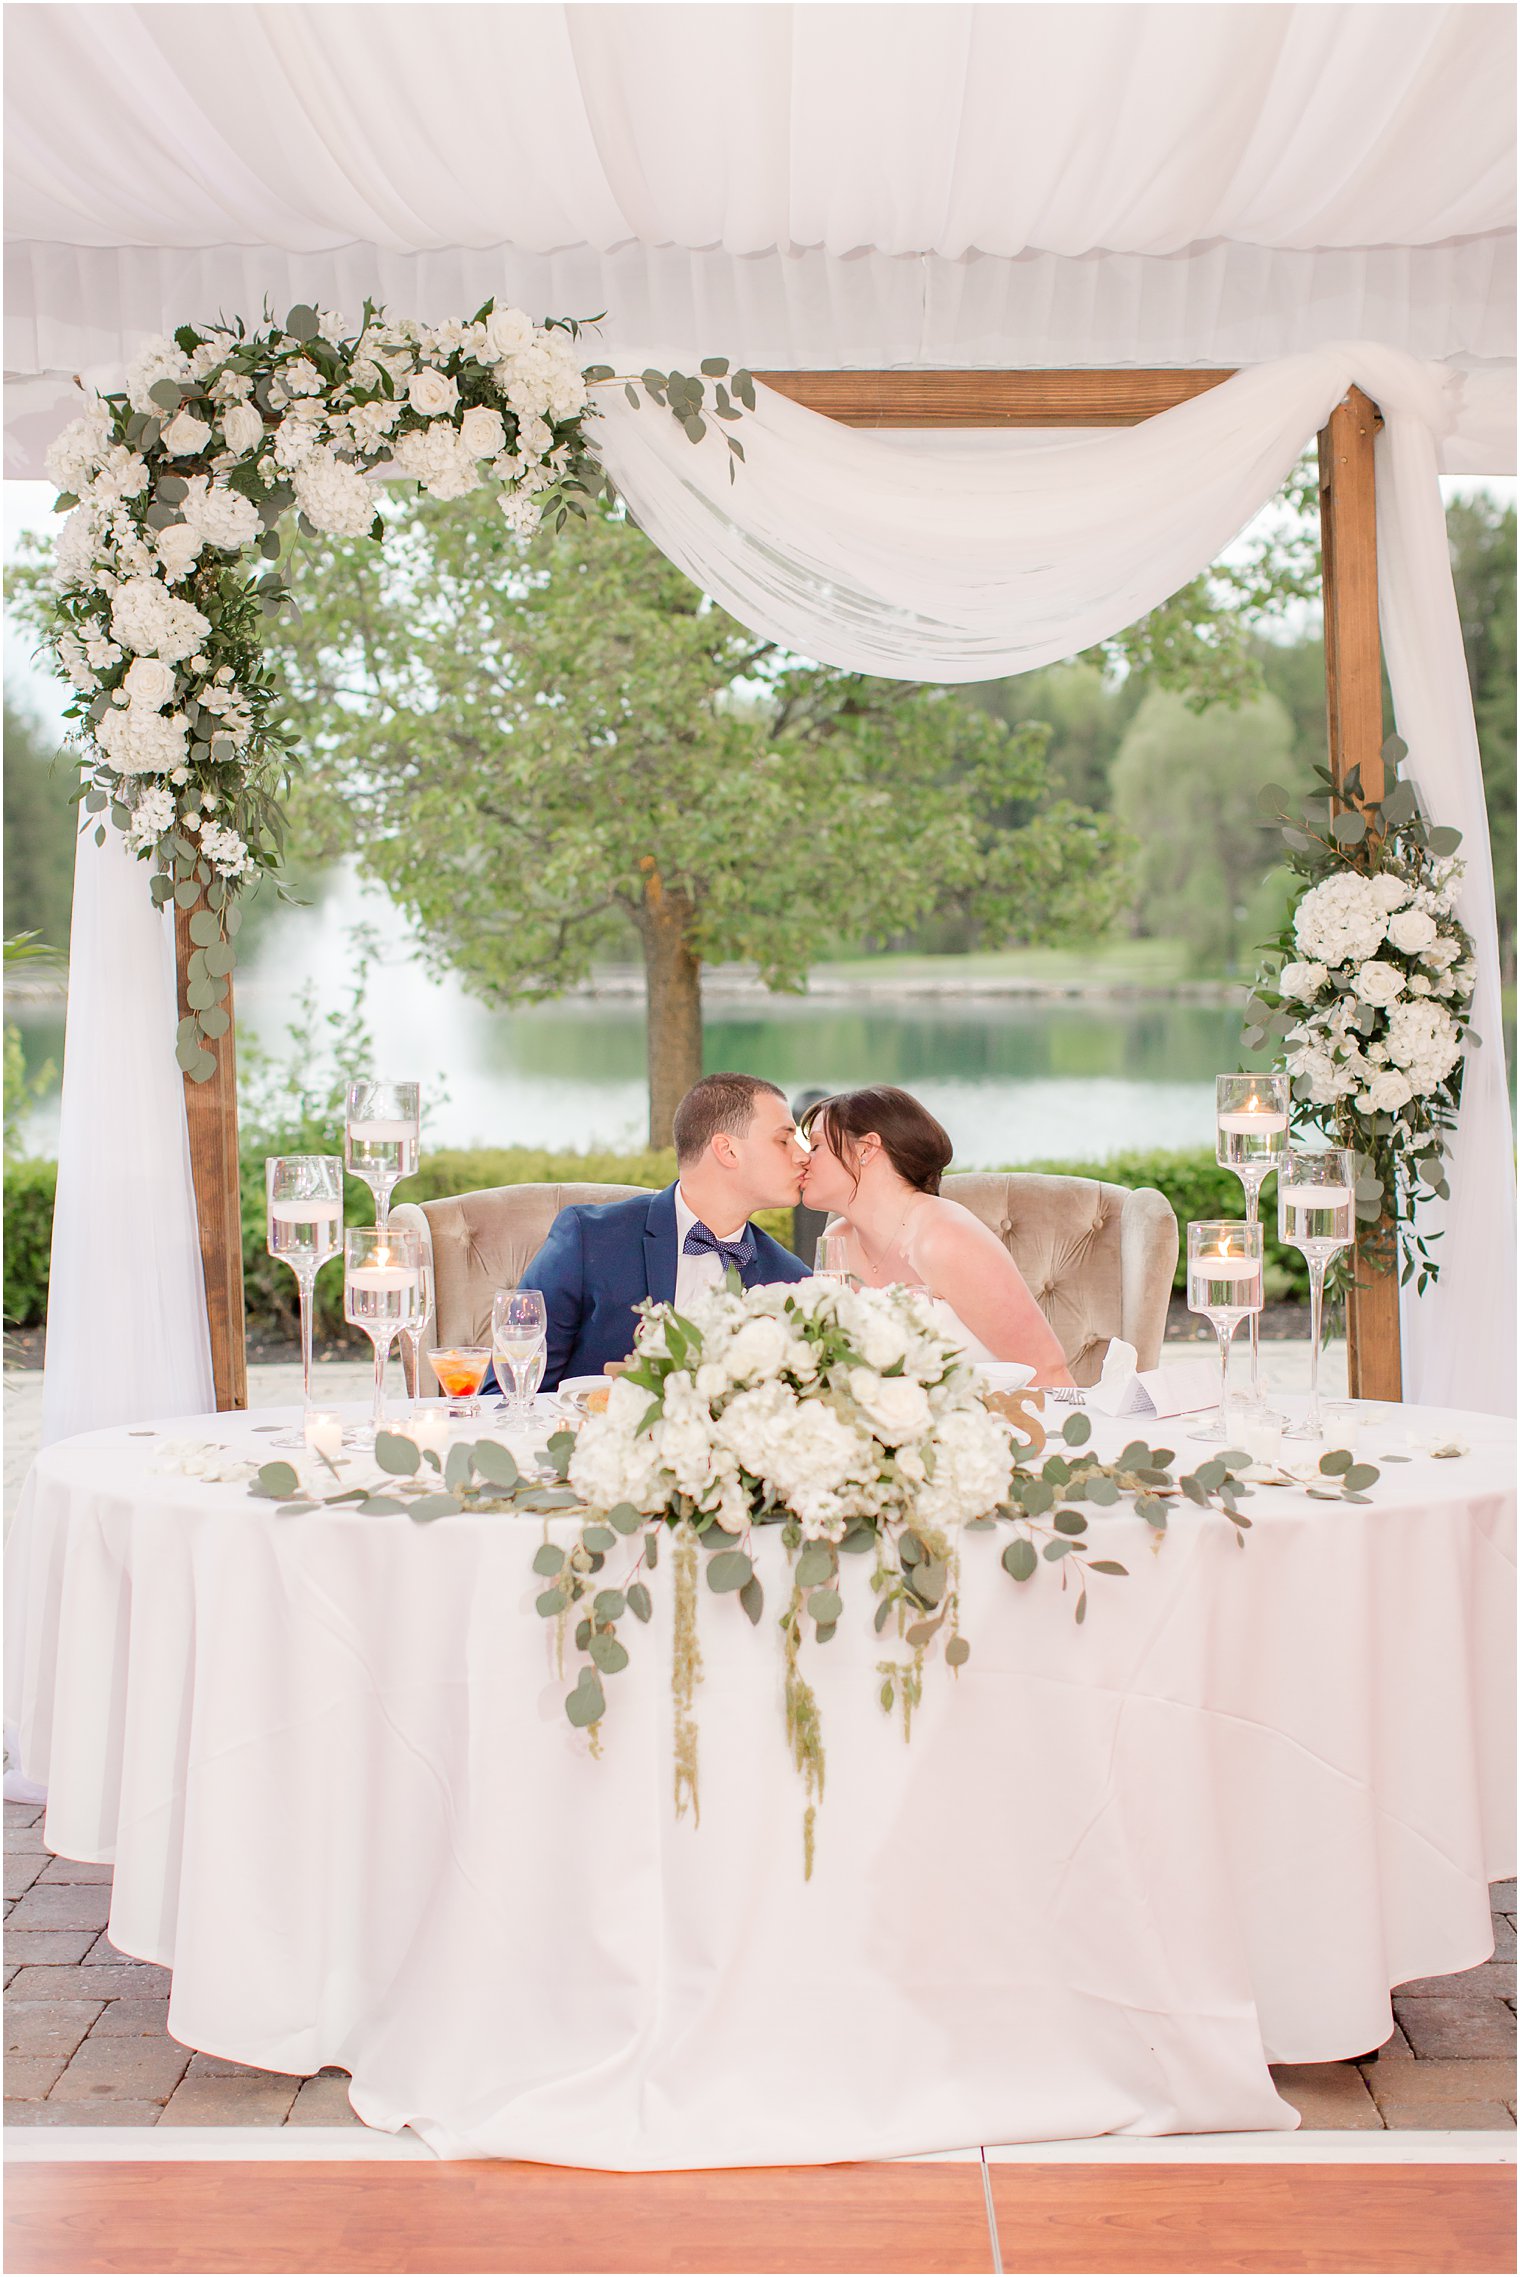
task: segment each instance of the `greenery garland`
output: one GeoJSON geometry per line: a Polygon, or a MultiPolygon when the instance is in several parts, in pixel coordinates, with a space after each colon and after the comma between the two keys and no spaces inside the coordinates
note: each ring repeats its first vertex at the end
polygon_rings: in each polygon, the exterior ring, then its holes
{"type": "MultiPolygon", "coordinates": [[[[46,463],[68,517],[55,549],[51,587],[33,599],[46,647],[76,693],[68,714],[84,747],[77,795],[103,846],[109,821],[151,870],[152,901],[191,911],[187,1004],[175,1041],[179,1065],[197,1082],[214,1072],[213,1042],[226,1032],[241,891],[281,865],[294,737],[276,718],[277,686],[261,645],[266,623],[288,604],[289,517],[307,534],[384,537],[372,475],[405,476],[437,498],[453,498],[491,482],[510,528],[525,539],[547,522],[559,528],[608,485],[592,443],[593,389],[617,378],[610,365],[579,365],[580,321],[552,317],[541,324],[491,299],[468,320],[424,327],[367,301],[356,333],[336,314],[301,305],[250,333],[239,319],[151,340],[129,367],[125,392],[94,397],[50,447],[46,463]]],[[[711,417],[731,424],[756,403],[751,375],[710,358],[698,378],[651,370],[623,383],[632,403],[654,402],[700,444],[711,417]]],[[[726,434],[731,477],[743,445],[726,434]]]]}
{"type": "MultiPolygon", "coordinates": [[[[1450,1198],[1444,1159],[1461,1101],[1464,1049],[1481,1041],[1470,1025],[1475,976],[1475,945],[1455,914],[1461,831],[1428,822],[1412,781],[1398,773],[1408,748],[1395,736],[1383,747],[1386,789],[1380,800],[1363,800],[1359,768],[1338,789],[1327,768],[1317,768],[1325,789],[1296,810],[1286,790],[1271,784],[1259,794],[1263,813],[1280,826],[1289,866],[1303,882],[1285,927],[1269,946],[1246,1008],[1242,1042],[1252,1051],[1271,1041],[1276,1065],[1291,1074],[1295,1123],[1353,1152],[1357,1160],[1356,1213],[1366,1231],[1360,1247],[1378,1271],[1401,1259],[1401,1279],[1423,1290],[1438,1277],[1439,1264],[1415,1220],[1423,1201],[1450,1198]]],[[[1355,1274],[1355,1251],[1335,1260],[1341,1287],[1355,1274]]]]}

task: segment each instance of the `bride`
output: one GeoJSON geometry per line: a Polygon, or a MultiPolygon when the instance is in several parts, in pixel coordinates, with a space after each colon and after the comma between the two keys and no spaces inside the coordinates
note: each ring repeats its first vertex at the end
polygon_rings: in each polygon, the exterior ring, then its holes
{"type": "Polygon", "coordinates": [[[800,1129],[810,1150],[801,1197],[806,1207],[831,1213],[845,1238],[847,1270],[865,1286],[907,1285],[924,1288],[953,1314],[970,1356],[1033,1365],[1035,1386],[1069,1385],[1072,1381],[1060,1344],[1002,1241],[970,1211],[937,1191],[953,1150],[944,1128],[910,1095],[896,1087],[878,1086],[829,1097],[804,1115],[800,1129]]]}

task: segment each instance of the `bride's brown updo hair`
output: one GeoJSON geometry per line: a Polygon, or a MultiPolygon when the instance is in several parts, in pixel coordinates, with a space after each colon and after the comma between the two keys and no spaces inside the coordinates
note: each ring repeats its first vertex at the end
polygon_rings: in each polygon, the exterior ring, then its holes
{"type": "Polygon", "coordinates": [[[941,1124],[911,1095],[893,1086],[873,1086],[835,1095],[814,1106],[802,1118],[802,1131],[810,1136],[815,1123],[820,1124],[829,1145],[847,1167],[853,1167],[858,1141],[868,1134],[876,1134],[892,1167],[914,1190],[938,1195],[942,1176],[953,1156],[952,1142],[941,1124]]]}

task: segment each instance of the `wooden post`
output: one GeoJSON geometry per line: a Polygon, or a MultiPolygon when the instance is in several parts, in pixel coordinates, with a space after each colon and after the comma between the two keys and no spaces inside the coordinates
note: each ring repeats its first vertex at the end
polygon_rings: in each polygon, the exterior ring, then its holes
{"type": "MultiPolygon", "coordinates": [[[[235,1029],[231,980],[225,1002],[230,1026],[215,1043],[216,1071],[204,1083],[184,1078],[190,1148],[217,1409],[221,1411],[248,1407],[236,1082],[235,1029]]],[[[192,911],[175,908],[176,967],[179,1017],[184,1018],[189,1010],[186,996],[192,911]]]]}
{"type": "MultiPolygon", "coordinates": [[[[1323,598],[1330,768],[1339,785],[1353,767],[1360,767],[1361,801],[1379,801],[1384,789],[1381,656],[1379,632],[1373,441],[1380,421],[1375,407],[1360,388],[1352,388],[1318,436],[1323,598]]],[[[1402,1398],[1398,1255],[1388,1217],[1358,1241],[1356,1283],[1347,1295],[1348,1386],[1353,1397],[1397,1402],[1402,1398]]]]}

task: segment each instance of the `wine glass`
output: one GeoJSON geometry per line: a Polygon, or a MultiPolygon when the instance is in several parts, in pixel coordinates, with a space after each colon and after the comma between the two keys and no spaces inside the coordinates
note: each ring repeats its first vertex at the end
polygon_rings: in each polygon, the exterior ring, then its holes
{"type": "Polygon", "coordinates": [[[519,1421],[526,1421],[531,1411],[531,1403],[544,1371],[547,1323],[544,1298],[538,1290],[516,1289],[497,1292],[492,1303],[492,1340],[499,1385],[505,1395],[510,1381],[511,1403],[505,1412],[519,1421]]]}
{"type": "Polygon", "coordinates": [[[813,1276],[847,1285],[850,1279],[848,1236],[840,1231],[825,1232],[818,1240],[813,1276]]]}
{"type": "Polygon", "coordinates": [[[273,1443],[285,1448],[306,1446],[304,1422],[312,1408],[312,1318],[315,1278],[322,1265],[341,1252],[343,1237],[342,1161],[338,1157],[309,1155],[266,1159],[267,1253],[291,1266],[298,1283],[303,1389],[303,1429],[280,1434],[273,1443]]]}
{"type": "Polygon", "coordinates": [[[433,1369],[447,1404],[447,1414],[457,1418],[474,1418],[480,1414],[479,1391],[493,1354],[490,1346],[461,1346],[436,1349],[430,1357],[433,1369]]]}
{"type": "Polygon", "coordinates": [[[1200,1425],[1190,1435],[1195,1439],[1231,1443],[1232,1419],[1229,1394],[1229,1358],[1231,1341],[1240,1321],[1261,1310],[1263,1231],[1259,1221],[1194,1221],[1188,1225],[1188,1309],[1209,1318],[1217,1336],[1220,1356],[1220,1400],[1218,1416],[1200,1425]]]}
{"type": "MultiPolygon", "coordinates": [[[[1287,1147],[1291,1098],[1290,1078],[1284,1073],[1219,1075],[1216,1079],[1216,1162],[1235,1173],[1244,1187],[1247,1223],[1258,1222],[1260,1191],[1267,1176],[1279,1165],[1287,1147]]],[[[1261,1422],[1277,1422],[1283,1419],[1268,1410],[1260,1383],[1260,1311],[1250,1315],[1250,1373],[1248,1403],[1261,1422]]]]}
{"type": "Polygon", "coordinates": [[[416,1083],[362,1079],[349,1083],[346,1102],[345,1161],[350,1171],[369,1186],[375,1198],[377,1227],[385,1227],[394,1185],[416,1172],[420,1147],[420,1086],[416,1083]]]}
{"type": "Polygon", "coordinates": [[[1309,1399],[1304,1421],[1287,1425],[1283,1436],[1295,1439],[1319,1439],[1324,1432],[1318,1391],[1325,1273],[1332,1257],[1355,1240],[1355,1158],[1348,1149],[1329,1149],[1312,1152],[1289,1149],[1278,1176],[1279,1239],[1300,1250],[1307,1260],[1311,1287],[1311,1365],[1309,1399]]]}
{"type": "Polygon", "coordinates": [[[354,1444],[371,1448],[383,1424],[384,1371],[395,1335],[414,1321],[420,1304],[420,1240],[410,1229],[377,1228],[351,1229],[345,1234],[345,1318],[368,1334],[375,1350],[375,1383],[372,1423],[354,1434],[354,1444]]]}
{"type": "Polygon", "coordinates": [[[419,1265],[419,1310],[414,1320],[402,1326],[401,1336],[410,1364],[409,1373],[412,1406],[416,1405],[423,1395],[420,1379],[423,1354],[422,1349],[428,1321],[434,1311],[432,1265],[424,1258],[419,1265]]]}

